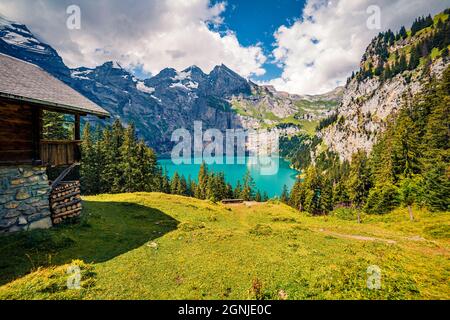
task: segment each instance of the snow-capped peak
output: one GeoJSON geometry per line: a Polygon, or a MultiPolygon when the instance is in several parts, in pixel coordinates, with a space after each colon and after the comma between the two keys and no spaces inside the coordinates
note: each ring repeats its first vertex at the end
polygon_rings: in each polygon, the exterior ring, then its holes
{"type": "Polygon", "coordinates": [[[171,79],[174,81],[182,81],[187,80],[191,78],[191,71],[180,71],[182,72],[177,72],[176,76],[171,79]]]}
{"type": "Polygon", "coordinates": [[[10,20],[1,15],[0,16],[0,37],[3,41],[12,46],[23,48],[36,53],[43,54],[48,53],[46,46],[36,39],[26,26],[10,20]]]}
{"type": "Polygon", "coordinates": [[[123,69],[121,65],[116,61],[113,61],[112,64],[112,68],[117,69],[123,69]]]}

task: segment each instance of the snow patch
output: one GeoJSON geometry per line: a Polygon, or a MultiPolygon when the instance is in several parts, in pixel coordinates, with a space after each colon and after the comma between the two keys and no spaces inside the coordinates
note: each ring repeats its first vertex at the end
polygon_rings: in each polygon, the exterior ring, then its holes
{"type": "Polygon", "coordinates": [[[193,81],[189,81],[186,86],[191,89],[198,89],[199,85],[197,82],[193,81]]]}
{"type": "Polygon", "coordinates": [[[177,72],[177,75],[171,79],[174,81],[183,81],[191,78],[191,71],[183,71],[181,72],[177,72]]]}
{"type": "Polygon", "coordinates": [[[170,85],[170,88],[174,88],[181,89],[189,91],[190,89],[180,82],[176,82],[178,83],[174,83],[170,85]]]}
{"type": "Polygon", "coordinates": [[[138,90],[145,93],[151,94],[155,92],[155,89],[151,87],[147,87],[142,81],[138,81],[136,84],[136,86],[137,90],[138,90]]]}
{"type": "Polygon", "coordinates": [[[94,71],[93,70],[77,71],[72,70],[71,73],[71,77],[74,78],[86,80],[92,80],[86,76],[90,74],[94,71]]]}
{"type": "Polygon", "coordinates": [[[162,100],[159,98],[153,95],[151,95],[152,98],[156,100],[160,103],[162,103],[162,100]]]}
{"type": "Polygon", "coordinates": [[[0,38],[10,45],[16,46],[28,49],[32,51],[40,53],[44,53],[46,48],[40,44],[40,42],[34,38],[30,37],[26,37],[18,33],[7,30],[5,34],[0,38]]]}

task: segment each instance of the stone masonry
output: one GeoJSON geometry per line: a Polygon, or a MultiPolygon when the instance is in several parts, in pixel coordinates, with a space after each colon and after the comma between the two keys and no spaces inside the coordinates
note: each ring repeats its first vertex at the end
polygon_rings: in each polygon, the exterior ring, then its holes
{"type": "Polygon", "coordinates": [[[49,203],[49,197],[51,190],[45,168],[32,166],[23,166],[19,167],[0,167],[0,234],[22,231],[28,231],[36,229],[46,229],[52,227],[51,213],[49,203]]]}

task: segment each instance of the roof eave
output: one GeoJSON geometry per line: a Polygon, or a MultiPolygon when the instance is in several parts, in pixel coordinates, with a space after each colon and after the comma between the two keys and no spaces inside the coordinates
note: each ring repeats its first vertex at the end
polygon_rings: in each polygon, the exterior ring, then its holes
{"type": "Polygon", "coordinates": [[[47,101],[39,100],[11,94],[0,92],[0,96],[7,99],[25,102],[44,106],[45,107],[50,107],[55,108],[55,111],[59,110],[64,111],[71,113],[75,113],[86,114],[94,115],[103,118],[111,116],[109,112],[105,111],[106,112],[95,111],[68,105],[61,104],[47,101]]]}

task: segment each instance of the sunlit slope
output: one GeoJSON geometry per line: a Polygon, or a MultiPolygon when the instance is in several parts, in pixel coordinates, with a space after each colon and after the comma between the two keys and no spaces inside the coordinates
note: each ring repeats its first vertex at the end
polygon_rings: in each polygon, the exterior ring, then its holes
{"type": "Polygon", "coordinates": [[[4,237],[0,243],[0,299],[274,299],[356,299],[450,299],[449,230],[450,215],[446,213],[432,214],[420,211],[415,212],[416,222],[410,222],[406,211],[400,210],[384,216],[364,216],[362,225],[335,217],[310,217],[279,203],[249,204],[229,206],[176,196],[140,193],[86,197],[83,221],[79,224],[63,226],[51,230],[4,237]],[[67,290],[67,267],[72,264],[81,266],[81,290],[67,290]],[[367,289],[367,267],[375,265],[381,269],[381,290],[367,289]]]}

